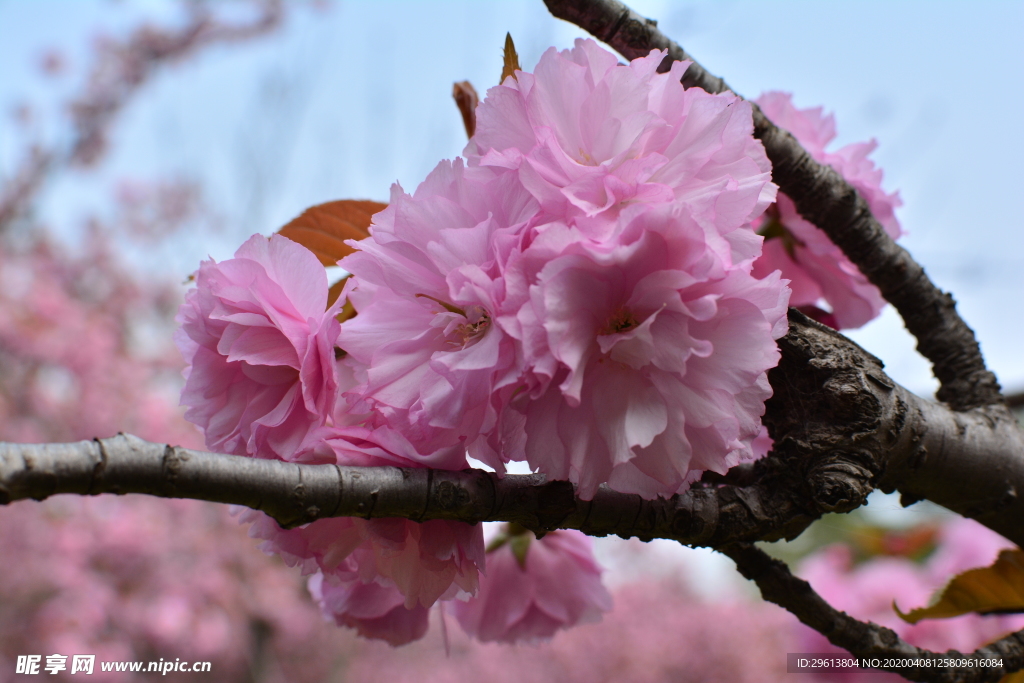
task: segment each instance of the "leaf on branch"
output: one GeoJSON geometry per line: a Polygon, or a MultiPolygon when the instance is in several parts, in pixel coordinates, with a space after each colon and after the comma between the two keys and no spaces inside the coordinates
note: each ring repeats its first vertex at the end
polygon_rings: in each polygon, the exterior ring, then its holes
{"type": "Polygon", "coordinates": [[[475,131],[476,123],[476,116],[475,112],[479,99],[478,93],[469,81],[462,81],[453,84],[453,88],[452,95],[460,112],[467,133],[467,137],[472,137],[475,131]]]}
{"type": "Polygon", "coordinates": [[[503,68],[499,84],[504,82],[507,77],[511,76],[515,79],[515,70],[522,70],[519,62],[517,53],[512,39],[510,33],[507,33],[504,46],[503,63],[503,68]]]}
{"type": "Polygon", "coordinates": [[[314,253],[324,266],[335,266],[337,261],[353,252],[352,248],[343,242],[349,239],[359,240],[368,236],[372,216],[385,208],[387,204],[366,200],[340,200],[317,205],[307,209],[299,216],[280,229],[278,233],[302,245],[314,253]]]}
{"type": "Polygon", "coordinates": [[[1016,549],[1002,551],[994,564],[988,567],[969,570],[953,578],[943,590],[938,600],[929,607],[916,609],[907,614],[902,613],[894,603],[894,607],[901,618],[914,625],[923,619],[936,618],[950,618],[973,612],[982,614],[1024,612],[1024,551],[1016,549]]]}

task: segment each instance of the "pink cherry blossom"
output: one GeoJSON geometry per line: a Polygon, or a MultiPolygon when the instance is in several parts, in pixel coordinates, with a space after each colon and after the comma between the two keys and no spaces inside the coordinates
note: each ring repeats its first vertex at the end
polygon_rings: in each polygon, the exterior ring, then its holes
{"type": "MultiPolygon", "coordinates": [[[[822,319],[814,310],[826,302],[831,309],[831,317],[823,321],[841,328],[857,328],[878,315],[885,302],[878,290],[822,231],[801,217],[789,197],[779,193],[778,202],[760,225],[760,232],[766,236],[763,254],[754,264],[754,274],[760,277],[779,269],[789,281],[792,292],[791,305],[809,309],[810,314],[822,319]]],[[[867,156],[878,146],[875,141],[847,145],[833,153],[824,149],[836,136],[833,116],[824,116],[821,108],[799,110],[794,107],[790,94],[771,92],[763,95],[756,102],[773,122],[794,134],[817,161],[832,166],[865,198],[872,212],[892,238],[898,238],[902,232],[893,210],[902,204],[897,193],[888,194],[881,189],[882,173],[867,156]]]]}
{"type": "Polygon", "coordinates": [[[750,105],[731,93],[712,95],[698,88],[684,89],[679,81],[690,62],[674,62],[669,73],[656,73],[666,53],[656,50],[623,66],[617,57],[590,40],[577,39],[573,50],[544,52],[533,74],[520,71],[489,91],[477,110],[477,129],[464,154],[473,163],[517,169],[523,185],[536,197],[548,219],[568,221],[595,239],[606,239],[615,228],[615,218],[624,207],[634,203],[678,202],[685,205],[700,224],[711,224],[732,242],[737,262],[758,255],[761,245],[748,230],[738,228],[757,218],[775,198],[777,189],[770,181],[770,166],[761,143],[754,139],[750,105]]]}
{"type": "Polygon", "coordinates": [[[318,520],[300,528],[285,530],[263,514],[245,510],[240,518],[245,522],[252,521],[251,535],[265,540],[261,548],[279,555],[290,565],[299,566],[307,575],[319,571],[338,581],[377,582],[395,587],[403,595],[406,607],[431,606],[437,599],[476,592],[479,568],[484,565],[481,527],[447,520],[433,520],[421,523],[403,519],[365,519],[343,517],[318,520]]]}
{"type": "Polygon", "coordinates": [[[289,460],[295,458],[309,432],[325,424],[337,397],[334,349],[339,330],[335,308],[327,310],[327,275],[312,252],[277,234],[268,239],[256,234],[238,249],[234,258],[220,263],[203,261],[196,276],[197,287],[188,293],[176,319],[182,324],[174,339],[189,365],[181,403],[189,407],[185,417],[204,431],[207,447],[213,451],[289,460]]]}
{"type": "Polygon", "coordinates": [[[531,532],[522,529],[509,532],[500,546],[488,554],[488,575],[481,581],[480,594],[466,602],[456,601],[451,603],[454,614],[465,631],[481,641],[515,642],[548,639],[558,631],[578,624],[599,621],[603,613],[611,609],[611,597],[600,581],[601,568],[593,558],[590,538],[578,531],[558,530],[536,540],[531,532]]]}
{"type": "Polygon", "coordinates": [[[743,267],[733,266],[714,245],[721,236],[692,219],[682,204],[631,206],[621,213],[617,240],[597,244],[564,223],[546,226],[507,272],[509,313],[498,320],[522,344],[528,369],[522,387],[504,413],[506,432],[524,431],[524,438],[505,440],[521,445],[523,459],[550,477],[577,483],[579,496],[589,500],[604,481],[617,490],[646,496],[671,495],[706,469],[722,472],[734,465],[763,455],[765,447],[760,417],[771,391],[765,372],[778,362],[776,339],[785,332],[788,291],[776,273],[758,281],[743,267]]]}
{"type": "Polygon", "coordinates": [[[750,106],[731,95],[713,96],[678,84],[685,64],[662,76],[655,72],[664,55],[656,52],[625,67],[591,41],[578,41],[574,51],[545,53],[534,75],[521,72],[490,92],[478,112],[478,133],[467,148],[470,164],[442,162],[410,198],[396,186],[389,208],[375,217],[370,236],[339,264],[354,275],[344,293],[360,314],[343,326],[339,344],[360,367],[359,386],[345,393],[352,410],[372,415],[364,426],[393,428],[428,453],[462,444],[474,456],[501,471],[504,461],[524,459],[550,476],[578,483],[580,495],[590,498],[601,483],[649,497],[672,494],[706,469],[721,470],[764,454],[763,401],[771,394],[765,372],[778,361],[774,339],[784,333],[788,290],[777,275],[754,280],[748,273],[762,241],[748,226],[776,196],[763,148],[753,137],[750,106]]]}
{"type": "MultiPolygon", "coordinates": [[[[327,310],[327,283],[325,271],[310,251],[284,238],[255,236],[240,248],[233,260],[203,263],[197,277],[197,289],[190,292],[178,318],[183,324],[177,343],[191,364],[182,401],[191,407],[185,416],[204,428],[208,447],[215,450],[287,460],[348,465],[465,468],[465,449],[459,444],[432,451],[419,450],[408,438],[384,425],[366,425],[367,415],[352,415],[347,402],[339,401],[338,380],[343,376],[350,389],[360,368],[350,359],[338,364],[333,348],[340,329],[335,317],[338,304],[327,310]]],[[[352,596],[367,596],[372,583],[401,596],[406,609],[427,608],[439,598],[474,592],[483,555],[481,529],[463,523],[438,520],[421,524],[401,519],[322,519],[299,529],[284,530],[264,514],[246,509],[240,520],[253,523],[249,534],[264,539],[263,550],[281,555],[291,565],[301,565],[305,573],[323,572],[332,586],[349,585],[352,596]]],[[[339,601],[336,589],[325,591],[324,604],[357,611],[334,614],[339,623],[367,618],[365,602],[339,601]]],[[[384,634],[386,623],[380,621],[372,632],[378,637],[401,639],[400,633],[384,634]]]]}
{"type": "Polygon", "coordinates": [[[461,159],[441,162],[411,197],[395,185],[389,207],[374,217],[370,238],[351,244],[358,250],[339,264],[354,275],[344,293],[360,314],[344,324],[339,343],[354,361],[365,366],[365,385],[349,393],[354,409],[361,400],[384,422],[429,451],[460,442],[465,450],[482,433],[494,430],[500,403],[497,395],[518,378],[520,357],[512,340],[494,321],[504,295],[502,270],[507,253],[517,248],[526,227],[536,218],[537,204],[511,173],[485,168],[466,168],[461,159]]]}
{"type": "MultiPolygon", "coordinates": [[[[240,515],[242,522],[252,522],[249,535],[263,539],[262,550],[281,556],[288,565],[300,567],[305,574],[314,574],[317,598],[323,611],[339,624],[354,627],[364,636],[399,644],[422,636],[426,625],[426,610],[438,600],[470,595],[477,591],[479,570],[484,566],[483,528],[457,521],[432,520],[421,523],[397,518],[374,519],[346,518],[320,519],[302,527],[286,530],[262,513],[246,509],[240,515]]],[[[308,461],[356,466],[392,466],[461,469],[467,466],[464,449],[458,447],[425,454],[418,452],[408,440],[387,427],[370,428],[357,426],[324,428],[315,433],[316,444],[307,451],[308,461]]]]}
{"type": "Polygon", "coordinates": [[[385,641],[394,646],[403,645],[423,637],[429,625],[429,610],[420,604],[408,609],[405,604],[405,597],[396,587],[373,582],[365,583],[359,580],[345,581],[318,572],[309,579],[309,589],[312,596],[318,602],[325,617],[334,620],[338,625],[353,628],[363,637],[385,641]]]}
{"type": "Polygon", "coordinates": [[[455,628],[448,629],[449,655],[438,627],[423,640],[397,650],[378,643],[367,643],[344,663],[346,679],[366,683],[461,683],[483,679],[490,683],[588,683],[612,681],[635,683],[786,683],[820,681],[819,677],[787,675],[785,652],[802,652],[794,633],[795,617],[774,605],[755,599],[710,600],[704,586],[682,580],[686,568],[678,566],[669,581],[648,576],[617,587],[613,592],[614,608],[599,621],[558,632],[550,641],[524,646],[510,646],[501,642],[480,643],[455,628]]]}

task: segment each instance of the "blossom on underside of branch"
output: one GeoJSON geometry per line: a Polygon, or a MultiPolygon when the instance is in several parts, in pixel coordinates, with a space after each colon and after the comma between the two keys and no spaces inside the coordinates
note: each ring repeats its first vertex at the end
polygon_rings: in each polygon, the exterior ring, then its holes
{"type": "Polygon", "coordinates": [[[411,608],[405,606],[405,596],[394,586],[372,582],[367,583],[355,580],[345,582],[317,573],[308,580],[310,593],[320,606],[324,616],[335,621],[338,625],[353,628],[363,637],[385,641],[394,646],[402,645],[420,639],[426,634],[429,623],[429,609],[419,604],[411,608]]]}
{"type": "MultiPolygon", "coordinates": [[[[878,316],[885,303],[881,294],[823,231],[801,217],[789,197],[780,192],[777,202],[758,225],[758,231],[766,237],[763,254],[754,264],[754,274],[761,277],[778,270],[790,281],[791,305],[838,329],[859,327],[878,316]],[[830,313],[818,307],[823,305],[831,308],[830,313]]],[[[821,108],[796,109],[790,94],[769,91],[756,100],[763,112],[774,123],[792,133],[816,161],[830,166],[840,173],[868,203],[872,213],[893,239],[897,238],[903,233],[893,211],[902,204],[898,193],[886,193],[881,187],[882,173],[867,156],[878,146],[876,141],[848,144],[834,153],[825,150],[836,134],[833,115],[824,116],[821,108]]]]}
{"type": "Polygon", "coordinates": [[[600,581],[601,569],[593,557],[591,538],[576,530],[557,530],[537,540],[528,529],[505,530],[491,545],[492,549],[488,554],[488,573],[477,596],[467,601],[453,601],[452,609],[459,623],[467,633],[484,642],[534,642],[551,638],[557,631],[579,624],[597,622],[612,606],[612,598],[600,581]]]}

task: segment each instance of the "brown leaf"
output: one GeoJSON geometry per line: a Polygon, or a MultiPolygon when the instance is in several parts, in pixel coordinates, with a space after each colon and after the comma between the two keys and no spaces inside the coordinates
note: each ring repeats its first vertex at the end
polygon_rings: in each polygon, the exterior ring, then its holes
{"type": "Polygon", "coordinates": [[[994,564],[988,567],[969,570],[953,578],[943,590],[938,600],[932,606],[912,610],[908,615],[895,608],[901,618],[912,624],[926,618],[949,618],[973,612],[981,613],[1024,612],[1024,551],[1016,549],[1002,551],[994,564]]]}
{"type": "Polygon", "coordinates": [[[469,81],[454,82],[452,94],[462,117],[465,128],[467,133],[467,137],[472,137],[475,131],[476,121],[476,117],[475,112],[479,99],[478,93],[469,81]]]}
{"type": "Polygon", "coordinates": [[[505,41],[503,59],[503,68],[499,84],[504,82],[507,77],[511,76],[515,78],[515,71],[521,69],[513,41],[509,32],[507,33],[505,41]]]}
{"type": "Polygon", "coordinates": [[[340,200],[317,205],[307,209],[299,216],[280,229],[278,233],[304,246],[314,253],[324,266],[335,266],[338,260],[351,253],[354,250],[343,242],[348,239],[360,240],[368,236],[372,215],[386,208],[387,204],[366,200],[340,200]]]}
{"type": "Polygon", "coordinates": [[[1024,669],[1011,674],[1007,674],[1007,675],[1000,679],[999,683],[1024,683],[1024,669]]]}

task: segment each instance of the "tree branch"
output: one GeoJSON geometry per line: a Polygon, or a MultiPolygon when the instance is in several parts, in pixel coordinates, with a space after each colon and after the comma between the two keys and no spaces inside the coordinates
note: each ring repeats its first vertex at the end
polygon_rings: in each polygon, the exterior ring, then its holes
{"type": "MultiPolygon", "coordinates": [[[[756,583],[765,599],[781,606],[797,616],[800,621],[826,636],[831,643],[859,656],[904,659],[931,659],[964,656],[957,652],[936,653],[914,646],[902,640],[892,630],[870,622],[861,622],[832,607],[805,581],[792,575],[787,566],[750,544],[735,544],[720,548],[721,552],[735,561],[740,574],[756,583]]],[[[1005,674],[1024,668],[1024,631],[1018,631],[967,656],[981,659],[1002,658],[1003,668],[989,667],[934,667],[900,668],[884,666],[879,668],[899,674],[911,680],[939,683],[977,683],[998,681],[1005,674]]]]}
{"type": "MultiPolygon", "coordinates": [[[[958,411],[1000,403],[1000,388],[994,375],[987,369],[974,333],[957,314],[953,297],[937,288],[910,255],[890,238],[872,214],[865,200],[833,168],[817,163],[790,133],[778,128],[754,105],[754,136],[760,139],[773,166],[773,179],[793,201],[802,216],[825,231],[903,317],[906,327],[918,340],[918,350],[930,361],[941,386],[936,397],[958,411]]],[[[668,59],[693,61],[681,80],[685,87],[698,87],[713,93],[731,90],[724,80],[709,73],[677,44],[659,31],[655,22],[642,17],[617,0],[544,0],[553,15],[578,25],[630,59],[648,55],[652,49],[668,49],[668,59]]]]}
{"type": "MultiPolygon", "coordinates": [[[[771,455],[725,476],[711,476],[669,500],[648,501],[602,487],[592,501],[579,500],[568,481],[545,481],[541,475],[499,476],[478,470],[450,471],[310,465],[199,452],[125,436],[66,444],[0,444],[0,504],[58,494],[140,493],[242,505],[265,512],[287,528],[334,516],[517,522],[539,534],[558,528],[573,528],[591,535],[673,539],[687,545],[717,547],[736,560],[742,574],[758,582],[766,599],[776,602],[840,646],[865,655],[928,655],[900,641],[889,631],[838,613],[784,567],[765,559],[749,542],[794,537],[825,512],[847,512],[862,504],[874,487],[902,490],[906,503],[925,497],[975,519],[1024,546],[1024,503],[1015,493],[1024,489],[1024,442],[1007,407],[992,406],[961,413],[917,397],[891,381],[882,370],[882,363],[836,331],[790,310],[790,332],[780,340],[781,361],[768,375],[775,394],[766,405],[765,421],[776,443],[771,455]]],[[[1024,667],[1024,635],[1013,635],[978,652],[1003,657],[1009,671],[1024,667]]],[[[929,670],[898,672],[915,680],[956,681],[996,680],[974,671],[929,670]]]]}
{"type": "Polygon", "coordinates": [[[881,362],[835,331],[791,310],[789,334],[780,341],[782,361],[768,376],[775,390],[764,419],[776,443],[773,453],[744,470],[744,477],[704,481],[674,498],[649,501],[603,487],[591,501],[579,500],[568,481],[545,481],[541,475],[499,477],[489,472],[309,465],[205,453],[124,436],[67,444],[0,444],[0,504],[58,494],[140,493],[241,505],[266,512],[286,528],[329,516],[400,517],[416,520],[515,521],[541,534],[556,528],[575,528],[591,535],[673,539],[688,545],[718,547],[731,543],[793,538],[826,512],[847,512],[861,505],[873,488],[900,489],[908,500],[926,498],[975,519],[1024,546],[1024,503],[1015,493],[1024,489],[1024,442],[1004,406],[959,413],[911,394],[885,377],[881,362]]]}

